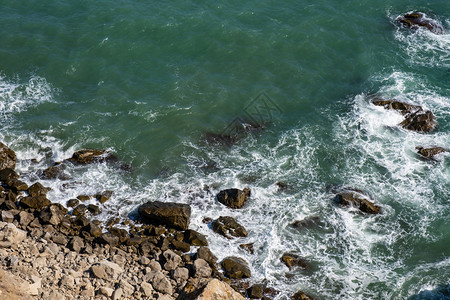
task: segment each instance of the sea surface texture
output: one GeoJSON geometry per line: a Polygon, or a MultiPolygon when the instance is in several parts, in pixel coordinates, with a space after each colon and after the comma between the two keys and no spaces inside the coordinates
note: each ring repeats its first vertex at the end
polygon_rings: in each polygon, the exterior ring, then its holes
{"type": "Polygon", "coordinates": [[[286,1],[130,1],[74,1],[62,0],[40,1],[0,0],[0,140],[17,152],[18,170],[31,183],[37,180],[40,171],[71,156],[75,150],[90,148],[111,150],[133,171],[119,169],[116,164],[101,163],[88,166],[67,166],[64,178],[39,181],[53,189],[47,194],[51,201],[65,204],[68,199],[105,190],[114,190],[113,197],[105,205],[100,218],[105,220],[115,216],[135,218],[138,205],[153,200],[187,203],[192,207],[191,228],[207,235],[212,251],[221,259],[230,255],[241,256],[250,263],[252,274],[251,283],[266,283],[280,292],[275,299],[286,299],[299,289],[319,299],[404,299],[418,294],[449,293],[450,263],[450,154],[439,154],[434,161],[422,159],[416,152],[415,146],[439,146],[450,149],[450,2],[414,0],[286,1]],[[439,124],[437,131],[426,134],[406,130],[397,125],[404,119],[400,114],[371,104],[372,96],[420,105],[434,113],[439,124]],[[335,205],[334,190],[349,187],[366,191],[381,208],[380,215],[369,215],[335,205]],[[425,29],[411,30],[399,27],[394,20],[399,16],[412,11],[421,11],[444,26],[443,34],[435,34],[425,29]],[[248,230],[248,238],[226,239],[216,234],[202,219],[232,216],[248,230]],[[221,189],[234,188],[251,188],[251,198],[242,209],[230,209],[219,203],[214,197],[221,189]],[[288,269],[279,258],[286,252],[297,254],[313,265],[311,269],[288,269]],[[300,229],[290,226],[295,221],[314,216],[320,219],[319,225],[300,229]],[[254,255],[242,250],[239,244],[254,243],[254,255]]]}

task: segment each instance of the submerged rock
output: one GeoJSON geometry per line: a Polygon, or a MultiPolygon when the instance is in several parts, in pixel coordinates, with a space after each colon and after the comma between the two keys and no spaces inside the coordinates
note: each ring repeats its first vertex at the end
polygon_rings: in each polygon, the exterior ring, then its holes
{"type": "Polygon", "coordinates": [[[215,232],[229,239],[233,237],[247,237],[247,232],[243,226],[238,223],[235,219],[229,216],[222,216],[212,222],[212,227],[214,231],[215,232]]]}
{"type": "Polygon", "coordinates": [[[16,161],[16,153],[4,144],[0,142],[0,170],[6,169],[7,168],[11,169],[15,169],[16,161]]]}
{"type": "Polygon", "coordinates": [[[341,192],[336,195],[336,202],[342,206],[351,206],[357,208],[361,211],[370,214],[376,214],[380,213],[380,207],[376,205],[370,201],[368,196],[363,192],[359,190],[352,190],[348,189],[341,192]]]}
{"type": "Polygon", "coordinates": [[[419,154],[426,158],[432,159],[435,155],[442,153],[447,152],[449,151],[441,147],[435,147],[425,148],[421,146],[417,146],[416,149],[419,154]]]}
{"type": "Polygon", "coordinates": [[[397,18],[396,21],[404,27],[413,29],[417,29],[421,27],[425,28],[432,32],[436,34],[444,34],[444,27],[440,23],[435,20],[426,17],[425,13],[417,12],[409,13],[404,15],[397,18]]]}
{"type": "Polygon", "coordinates": [[[301,267],[299,268],[311,270],[313,268],[312,267],[307,261],[295,254],[289,253],[284,253],[281,258],[281,260],[290,270],[296,267],[301,267]]]}
{"type": "Polygon", "coordinates": [[[157,224],[166,225],[173,228],[183,230],[187,230],[189,226],[191,213],[191,208],[189,205],[180,203],[153,201],[155,202],[148,202],[139,206],[138,211],[143,219],[143,221],[149,224],[157,224]]]}
{"type": "Polygon", "coordinates": [[[231,208],[242,208],[250,194],[250,189],[246,188],[242,190],[234,188],[230,189],[228,189],[220,191],[216,196],[218,201],[223,204],[231,208]]]}
{"type": "Polygon", "coordinates": [[[383,106],[385,109],[390,110],[395,110],[399,112],[403,115],[404,115],[415,112],[419,110],[423,110],[421,106],[413,105],[395,100],[386,100],[378,98],[374,98],[371,102],[375,105],[378,106],[383,106]]]}
{"type": "Polygon", "coordinates": [[[225,275],[226,276],[232,279],[236,279],[247,278],[251,277],[251,272],[246,261],[244,259],[237,257],[232,256],[230,257],[226,257],[221,263],[221,265],[224,271],[225,275]]]}
{"type": "Polygon", "coordinates": [[[75,163],[82,164],[88,164],[98,162],[110,162],[117,161],[117,157],[105,150],[87,149],[82,149],[84,150],[79,150],[73,153],[72,157],[68,160],[75,163]]]}

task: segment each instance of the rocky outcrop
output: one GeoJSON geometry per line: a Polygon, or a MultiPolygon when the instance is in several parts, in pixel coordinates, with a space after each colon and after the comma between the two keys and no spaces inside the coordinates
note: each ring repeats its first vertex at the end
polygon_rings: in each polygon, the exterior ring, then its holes
{"type": "Polygon", "coordinates": [[[250,195],[250,189],[246,188],[242,190],[234,188],[232,189],[228,189],[220,191],[216,196],[218,201],[223,204],[231,208],[242,208],[244,205],[247,199],[250,195]]]}
{"type": "Polygon", "coordinates": [[[149,224],[160,224],[182,230],[187,230],[189,226],[191,213],[191,209],[189,205],[185,204],[176,203],[170,202],[165,202],[155,201],[153,202],[148,202],[139,206],[138,211],[143,221],[149,224]]]}
{"type": "Polygon", "coordinates": [[[37,196],[33,197],[29,196],[21,199],[20,203],[22,207],[35,209],[39,209],[38,210],[46,207],[50,205],[52,203],[44,196],[37,196]]]}
{"type": "Polygon", "coordinates": [[[6,169],[7,168],[15,170],[16,160],[16,155],[14,151],[9,148],[4,144],[0,142],[0,170],[6,169]]]}
{"type": "Polygon", "coordinates": [[[217,219],[213,221],[211,225],[214,231],[215,232],[229,239],[233,237],[247,237],[247,232],[243,226],[238,223],[235,219],[229,216],[222,216],[217,219]]]}
{"type": "Polygon", "coordinates": [[[444,34],[444,27],[440,23],[435,20],[428,18],[424,13],[418,12],[411,12],[413,13],[408,13],[404,15],[397,18],[396,21],[404,27],[412,29],[425,28],[432,32],[436,34],[444,34]]]}
{"type": "Polygon", "coordinates": [[[245,298],[233,289],[227,284],[223,282],[216,279],[212,279],[206,286],[201,293],[196,299],[199,300],[219,300],[217,299],[224,300],[244,300],[245,298]]]}
{"type": "Polygon", "coordinates": [[[362,191],[358,190],[352,190],[348,189],[338,193],[335,198],[337,203],[342,206],[349,206],[354,207],[365,213],[370,214],[380,214],[380,207],[376,205],[370,200],[369,196],[362,191]]]}
{"type": "Polygon", "coordinates": [[[299,267],[303,269],[310,270],[312,270],[312,265],[304,259],[299,256],[295,254],[289,253],[284,253],[281,258],[281,260],[290,270],[299,267]]]}
{"type": "Polygon", "coordinates": [[[406,129],[418,132],[423,132],[425,133],[433,131],[437,128],[438,125],[434,115],[431,111],[425,110],[420,106],[414,105],[409,104],[395,100],[385,100],[377,98],[372,99],[372,103],[377,106],[383,106],[385,109],[398,111],[406,117],[404,119],[399,125],[406,129]]]}
{"type": "Polygon", "coordinates": [[[417,146],[416,149],[419,154],[425,158],[430,159],[431,159],[436,155],[441,153],[448,152],[448,150],[444,149],[445,148],[434,146],[436,147],[425,148],[421,146],[417,146]]]}
{"type": "Polygon", "coordinates": [[[225,276],[226,276],[232,279],[236,279],[247,278],[251,277],[251,272],[246,261],[244,259],[237,257],[232,256],[230,257],[226,257],[221,263],[221,265],[224,271],[225,276]]]}
{"type": "Polygon", "coordinates": [[[10,247],[14,245],[16,245],[20,243],[26,238],[27,234],[26,232],[20,229],[19,229],[13,224],[12,223],[0,222],[0,248],[10,247]]]}
{"type": "Polygon", "coordinates": [[[72,157],[68,159],[70,161],[74,163],[81,164],[89,164],[99,162],[110,162],[117,161],[117,157],[105,150],[87,149],[82,149],[84,150],[79,150],[73,153],[72,157]]]}

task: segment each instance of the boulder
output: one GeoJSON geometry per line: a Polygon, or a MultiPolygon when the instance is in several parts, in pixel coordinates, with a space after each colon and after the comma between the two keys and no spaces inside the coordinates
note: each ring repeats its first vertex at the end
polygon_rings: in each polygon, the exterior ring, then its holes
{"type": "Polygon", "coordinates": [[[14,220],[14,215],[9,211],[1,211],[1,215],[2,221],[8,223],[12,223],[14,220]]]}
{"type": "Polygon", "coordinates": [[[69,241],[68,245],[67,245],[70,250],[79,253],[84,246],[85,246],[84,243],[83,239],[77,236],[75,236],[69,241]]]}
{"type": "Polygon", "coordinates": [[[90,222],[87,226],[83,227],[83,231],[87,232],[88,233],[93,237],[95,238],[101,235],[102,233],[102,231],[99,226],[92,222],[90,222]]]}
{"type": "Polygon", "coordinates": [[[194,230],[189,229],[185,231],[184,236],[184,240],[188,243],[193,246],[208,246],[208,243],[206,239],[206,236],[194,230]]]}
{"type": "Polygon", "coordinates": [[[188,243],[187,243],[180,241],[174,240],[170,243],[172,243],[173,248],[180,251],[184,253],[187,252],[191,251],[190,250],[191,245],[188,243]]]}
{"type": "Polygon", "coordinates": [[[128,233],[125,229],[120,229],[115,227],[111,227],[108,229],[110,233],[117,237],[118,237],[120,243],[125,243],[130,237],[128,233]]]}
{"type": "Polygon", "coordinates": [[[200,258],[195,260],[193,266],[194,272],[194,276],[199,277],[208,278],[211,276],[212,272],[212,270],[207,261],[204,260],[200,258]]]}
{"type": "Polygon", "coordinates": [[[35,183],[29,187],[27,193],[28,191],[29,196],[33,197],[42,196],[46,196],[47,192],[51,189],[43,186],[41,183],[37,182],[35,183]]]}
{"type": "Polygon", "coordinates": [[[294,221],[291,225],[293,227],[299,230],[308,229],[312,229],[324,225],[318,216],[311,216],[309,217],[304,218],[306,219],[298,220],[294,221]]]}
{"type": "Polygon", "coordinates": [[[73,208],[72,215],[77,217],[84,216],[85,216],[87,209],[86,205],[82,204],[78,204],[74,209],[73,208]]]}
{"type": "Polygon", "coordinates": [[[230,189],[228,189],[220,191],[216,196],[218,201],[223,204],[231,208],[242,208],[250,194],[250,189],[246,188],[242,190],[234,188],[230,189]]]}
{"type": "Polygon", "coordinates": [[[256,284],[247,289],[247,297],[251,299],[261,299],[263,296],[263,289],[262,285],[256,284]]]}
{"type": "Polygon", "coordinates": [[[196,299],[199,300],[213,300],[217,299],[224,300],[243,300],[245,299],[242,295],[237,292],[226,283],[218,280],[219,279],[212,279],[206,286],[200,294],[196,299]]]}
{"type": "Polygon", "coordinates": [[[53,203],[40,213],[39,217],[43,224],[51,224],[55,226],[59,225],[61,223],[68,211],[65,207],[58,203],[53,203]]]}
{"type": "Polygon", "coordinates": [[[105,191],[101,193],[95,195],[95,197],[99,202],[103,204],[104,203],[110,199],[113,194],[113,191],[105,191]]]}
{"type": "Polygon", "coordinates": [[[419,154],[426,158],[430,159],[434,156],[441,153],[447,152],[449,151],[441,147],[434,147],[426,148],[419,146],[417,146],[416,149],[419,154]]]}
{"type": "Polygon", "coordinates": [[[195,259],[202,259],[209,263],[210,264],[215,264],[217,260],[217,258],[211,251],[208,247],[199,247],[195,255],[195,259]]]}
{"type": "Polygon", "coordinates": [[[284,253],[281,258],[281,260],[290,270],[294,268],[299,267],[303,269],[311,270],[313,268],[312,267],[307,261],[295,254],[289,253],[284,253]]]}
{"type": "Polygon", "coordinates": [[[12,223],[0,222],[0,248],[9,247],[16,245],[22,242],[26,238],[27,234],[27,232],[19,229],[12,223]]]}
{"type": "Polygon", "coordinates": [[[31,223],[34,219],[34,218],[33,214],[29,213],[26,211],[21,211],[19,214],[19,224],[24,227],[31,223]]]}
{"type": "Polygon", "coordinates": [[[236,279],[247,278],[251,277],[251,272],[246,261],[242,258],[236,257],[230,256],[232,257],[226,257],[221,263],[221,265],[224,271],[225,275],[226,276],[232,279],[236,279]]]}
{"type": "Polygon", "coordinates": [[[110,246],[111,248],[114,247],[118,246],[120,243],[119,237],[116,236],[108,232],[109,233],[103,233],[97,238],[97,242],[101,244],[106,244],[110,246]]]}
{"type": "Polygon", "coordinates": [[[99,162],[103,162],[116,161],[117,159],[116,157],[109,152],[105,150],[85,149],[81,150],[79,150],[73,153],[72,157],[68,160],[74,163],[83,164],[89,164],[99,162]]]}
{"type": "Polygon", "coordinates": [[[171,250],[165,250],[163,254],[164,260],[165,262],[163,266],[166,271],[170,271],[176,269],[182,261],[181,257],[175,253],[171,250]]]}
{"type": "Polygon", "coordinates": [[[308,295],[301,291],[296,292],[293,296],[292,294],[291,298],[293,300],[314,300],[314,298],[308,295]]]}
{"type": "Polygon", "coordinates": [[[247,237],[247,232],[243,226],[238,223],[235,219],[229,216],[222,216],[212,222],[212,227],[214,231],[215,232],[229,239],[233,237],[247,237]]]}
{"type": "Polygon", "coordinates": [[[154,289],[159,292],[162,293],[171,295],[173,292],[173,288],[168,278],[160,271],[151,271],[150,273],[146,274],[145,278],[147,278],[151,283],[154,289]]]}
{"type": "Polygon", "coordinates": [[[28,196],[29,197],[25,197],[20,200],[20,205],[25,208],[41,209],[46,207],[50,205],[52,203],[44,196],[38,196],[34,197],[28,196]]]}
{"type": "Polygon", "coordinates": [[[51,166],[44,170],[40,176],[40,178],[45,179],[55,179],[66,180],[70,179],[70,176],[65,173],[64,170],[65,165],[62,163],[58,162],[53,166],[51,166]]]}
{"type": "Polygon", "coordinates": [[[372,214],[376,214],[380,213],[380,207],[376,205],[370,201],[368,196],[364,192],[357,190],[344,190],[336,195],[335,199],[338,204],[342,206],[351,206],[357,208],[361,211],[365,213],[372,214]]]}
{"type": "Polygon", "coordinates": [[[436,34],[443,34],[445,30],[444,29],[443,25],[436,21],[427,17],[424,13],[418,12],[412,12],[399,17],[396,19],[397,23],[401,24],[403,27],[412,29],[425,28],[430,31],[436,34]]]}
{"type": "Polygon", "coordinates": [[[254,243],[248,243],[246,244],[240,244],[239,247],[244,250],[251,254],[254,254],[254,243]]]}
{"type": "Polygon", "coordinates": [[[190,205],[170,202],[165,203],[158,201],[144,203],[137,209],[144,222],[151,224],[159,224],[166,225],[173,228],[183,230],[187,230],[189,225],[191,213],[190,205]]]}
{"type": "Polygon", "coordinates": [[[69,207],[73,208],[76,207],[79,203],[80,201],[77,199],[69,199],[66,204],[68,208],[69,207]]]}
{"type": "Polygon", "coordinates": [[[405,115],[421,110],[423,110],[421,106],[414,105],[403,102],[402,102],[395,100],[386,100],[378,98],[375,98],[371,101],[373,105],[379,106],[383,106],[385,109],[390,110],[394,110],[399,112],[403,115],[405,115]]]}
{"type": "Polygon", "coordinates": [[[87,208],[88,211],[93,215],[97,215],[101,213],[101,210],[99,206],[93,204],[89,204],[87,208]]]}
{"type": "Polygon", "coordinates": [[[178,267],[180,268],[175,269],[172,276],[174,280],[178,283],[184,282],[184,281],[188,280],[189,276],[189,271],[187,268],[183,267],[178,267]]]}
{"type": "Polygon", "coordinates": [[[17,192],[21,191],[25,191],[28,189],[28,185],[24,182],[20,180],[16,179],[12,179],[7,181],[6,180],[6,185],[12,190],[17,193],[17,192]]]}
{"type": "Polygon", "coordinates": [[[15,169],[16,161],[16,153],[4,144],[0,142],[0,170],[3,170],[7,168],[11,169],[15,169]]]}
{"type": "Polygon", "coordinates": [[[6,182],[10,180],[17,179],[19,178],[19,176],[13,169],[9,168],[5,168],[5,169],[0,170],[0,181],[6,182]]]}
{"type": "Polygon", "coordinates": [[[91,270],[94,276],[98,278],[107,280],[109,281],[116,280],[120,274],[124,272],[124,270],[118,265],[112,262],[106,260],[102,260],[102,261],[96,264],[91,267],[91,270]]]}

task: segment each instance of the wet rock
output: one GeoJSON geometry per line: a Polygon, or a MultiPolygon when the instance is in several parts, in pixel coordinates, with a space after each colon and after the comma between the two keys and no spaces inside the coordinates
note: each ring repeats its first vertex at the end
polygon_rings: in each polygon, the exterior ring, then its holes
{"type": "Polygon", "coordinates": [[[40,178],[45,179],[55,179],[66,180],[70,179],[69,175],[67,175],[64,171],[64,164],[63,164],[59,162],[52,166],[48,167],[47,169],[43,170],[41,176],[40,174],[40,178]]]}
{"type": "Polygon", "coordinates": [[[314,298],[308,295],[301,291],[296,292],[293,296],[292,294],[291,298],[293,300],[314,300],[314,298]]]}
{"type": "Polygon", "coordinates": [[[82,202],[90,200],[91,197],[87,195],[80,195],[76,197],[78,198],[77,199],[82,202]]]}
{"type": "Polygon", "coordinates": [[[26,237],[27,236],[27,232],[19,229],[12,223],[0,222],[0,248],[10,247],[14,245],[16,245],[22,242],[26,237]]]}
{"type": "Polygon", "coordinates": [[[426,148],[419,146],[417,146],[416,149],[419,154],[426,158],[431,159],[436,155],[442,153],[447,152],[449,151],[441,147],[434,147],[426,148]]]}
{"type": "Polygon", "coordinates": [[[0,170],[0,181],[6,182],[10,180],[17,179],[19,178],[19,176],[14,170],[9,168],[5,168],[5,169],[0,170]]]}
{"type": "Polygon", "coordinates": [[[312,229],[323,225],[319,217],[317,216],[311,216],[306,218],[302,220],[297,220],[292,223],[291,226],[299,230],[308,229],[312,229]]]}
{"type": "Polygon", "coordinates": [[[20,204],[20,205],[25,208],[30,208],[37,209],[39,210],[48,206],[51,204],[50,200],[49,200],[44,196],[39,196],[33,197],[29,196],[21,199],[20,204]]]}
{"type": "Polygon", "coordinates": [[[303,269],[311,270],[313,268],[312,267],[307,261],[295,254],[289,253],[284,253],[282,257],[281,256],[281,260],[290,270],[296,267],[299,267],[303,269]]]}
{"type": "Polygon", "coordinates": [[[210,300],[214,299],[229,300],[244,300],[245,298],[237,292],[231,288],[228,284],[217,279],[212,279],[201,292],[201,294],[195,299],[200,300],[210,300]]]}
{"type": "Polygon", "coordinates": [[[207,132],[204,134],[204,138],[208,144],[215,145],[225,146],[230,147],[237,143],[241,138],[237,135],[231,134],[221,133],[207,132]]]}
{"type": "Polygon", "coordinates": [[[242,190],[234,188],[232,189],[228,189],[220,191],[216,196],[218,201],[223,204],[231,208],[242,208],[250,194],[250,189],[246,188],[242,190]]]}
{"type": "Polygon", "coordinates": [[[263,296],[263,288],[262,286],[257,284],[258,285],[254,285],[247,289],[247,297],[251,299],[261,299],[263,296]]]}
{"type": "Polygon", "coordinates": [[[357,208],[361,211],[370,214],[376,214],[380,213],[380,207],[376,205],[370,201],[368,196],[361,191],[357,190],[346,190],[337,194],[335,198],[338,204],[342,206],[351,206],[357,208]]]}
{"type": "Polygon", "coordinates": [[[251,277],[251,272],[246,261],[244,259],[237,257],[232,257],[226,257],[221,263],[221,265],[224,271],[225,275],[226,276],[232,279],[236,279],[247,278],[251,277]]]}
{"type": "Polygon", "coordinates": [[[83,150],[79,150],[75,152],[69,160],[69,161],[80,164],[89,164],[99,162],[110,162],[117,161],[117,158],[109,152],[105,150],[85,149],[83,150]]]}
{"type": "Polygon", "coordinates": [[[80,201],[77,199],[71,199],[67,201],[67,206],[73,208],[77,206],[78,205],[80,201]]]}
{"type": "Polygon", "coordinates": [[[51,204],[51,205],[41,212],[39,216],[40,219],[43,224],[51,224],[55,226],[59,225],[61,223],[68,211],[65,207],[60,204],[51,204]]]}
{"type": "Polygon", "coordinates": [[[16,179],[11,179],[6,182],[6,185],[12,190],[17,193],[17,192],[21,191],[25,191],[28,189],[28,185],[24,182],[20,180],[16,179]]]}
{"type": "Polygon", "coordinates": [[[15,169],[16,159],[16,153],[4,144],[0,142],[0,170],[3,170],[7,168],[11,169],[15,169]]]}
{"type": "Polygon", "coordinates": [[[444,34],[444,27],[440,23],[435,20],[428,18],[424,13],[418,12],[412,12],[399,17],[395,20],[399,23],[404,27],[412,29],[425,28],[432,32],[436,34],[444,34]]]}
{"type": "Polygon", "coordinates": [[[197,251],[195,255],[195,259],[202,259],[212,265],[216,263],[217,262],[217,258],[211,251],[208,247],[200,247],[197,251]]]}
{"type": "Polygon", "coordinates": [[[119,242],[121,243],[125,243],[130,237],[128,233],[125,229],[122,229],[114,227],[110,227],[109,230],[110,233],[119,238],[119,242]]]}
{"type": "Polygon", "coordinates": [[[84,231],[88,233],[93,237],[95,238],[101,235],[102,233],[102,231],[99,226],[95,224],[92,222],[91,221],[88,225],[83,228],[83,232],[84,231]]]}
{"type": "Polygon", "coordinates": [[[244,250],[251,254],[254,254],[254,243],[248,243],[246,244],[240,244],[239,247],[244,250]]]}
{"type": "Polygon", "coordinates": [[[89,204],[87,208],[88,211],[93,215],[97,215],[101,213],[101,210],[99,206],[93,204],[89,204]]]}
{"type": "Polygon", "coordinates": [[[425,133],[433,131],[437,128],[437,123],[434,114],[430,111],[419,111],[409,114],[405,118],[400,124],[403,128],[414,131],[419,132],[423,132],[425,133]]]}
{"type": "Polygon", "coordinates": [[[390,110],[394,110],[399,112],[403,115],[405,115],[416,112],[423,109],[422,108],[421,106],[413,105],[403,102],[395,100],[386,100],[378,98],[375,98],[371,101],[373,105],[379,106],[383,106],[385,109],[390,110]]]}
{"type": "Polygon", "coordinates": [[[196,246],[208,246],[208,243],[206,239],[205,235],[202,234],[194,230],[189,230],[191,229],[187,230],[186,230],[184,234],[184,240],[191,245],[196,246]]]}
{"type": "Polygon", "coordinates": [[[72,215],[77,217],[84,216],[85,216],[87,209],[86,205],[82,204],[80,204],[74,208],[72,212],[72,215]]]}
{"type": "Polygon", "coordinates": [[[42,196],[46,196],[47,192],[51,189],[43,186],[41,183],[37,182],[36,182],[28,188],[28,192],[29,196],[33,197],[42,196]]]}
{"type": "Polygon", "coordinates": [[[99,194],[96,194],[95,197],[99,202],[103,204],[104,203],[109,200],[112,196],[113,195],[113,191],[105,191],[99,194]]]}
{"type": "Polygon", "coordinates": [[[165,203],[158,201],[153,202],[148,202],[142,205],[137,209],[144,222],[151,224],[160,224],[182,230],[187,230],[189,225],[191,213],[190,205],[170,202],[165,203]]]}
{"type": "Polygon", "coordinates": [[[244,227],[238,223],[237,222],[234,218],[227,216],[222,216],[212,222],[212,227],[214,231],[215,232],[224,236],[227,238],[231,239],[233,237],[247,237],[247,233],[244,227]]]}

